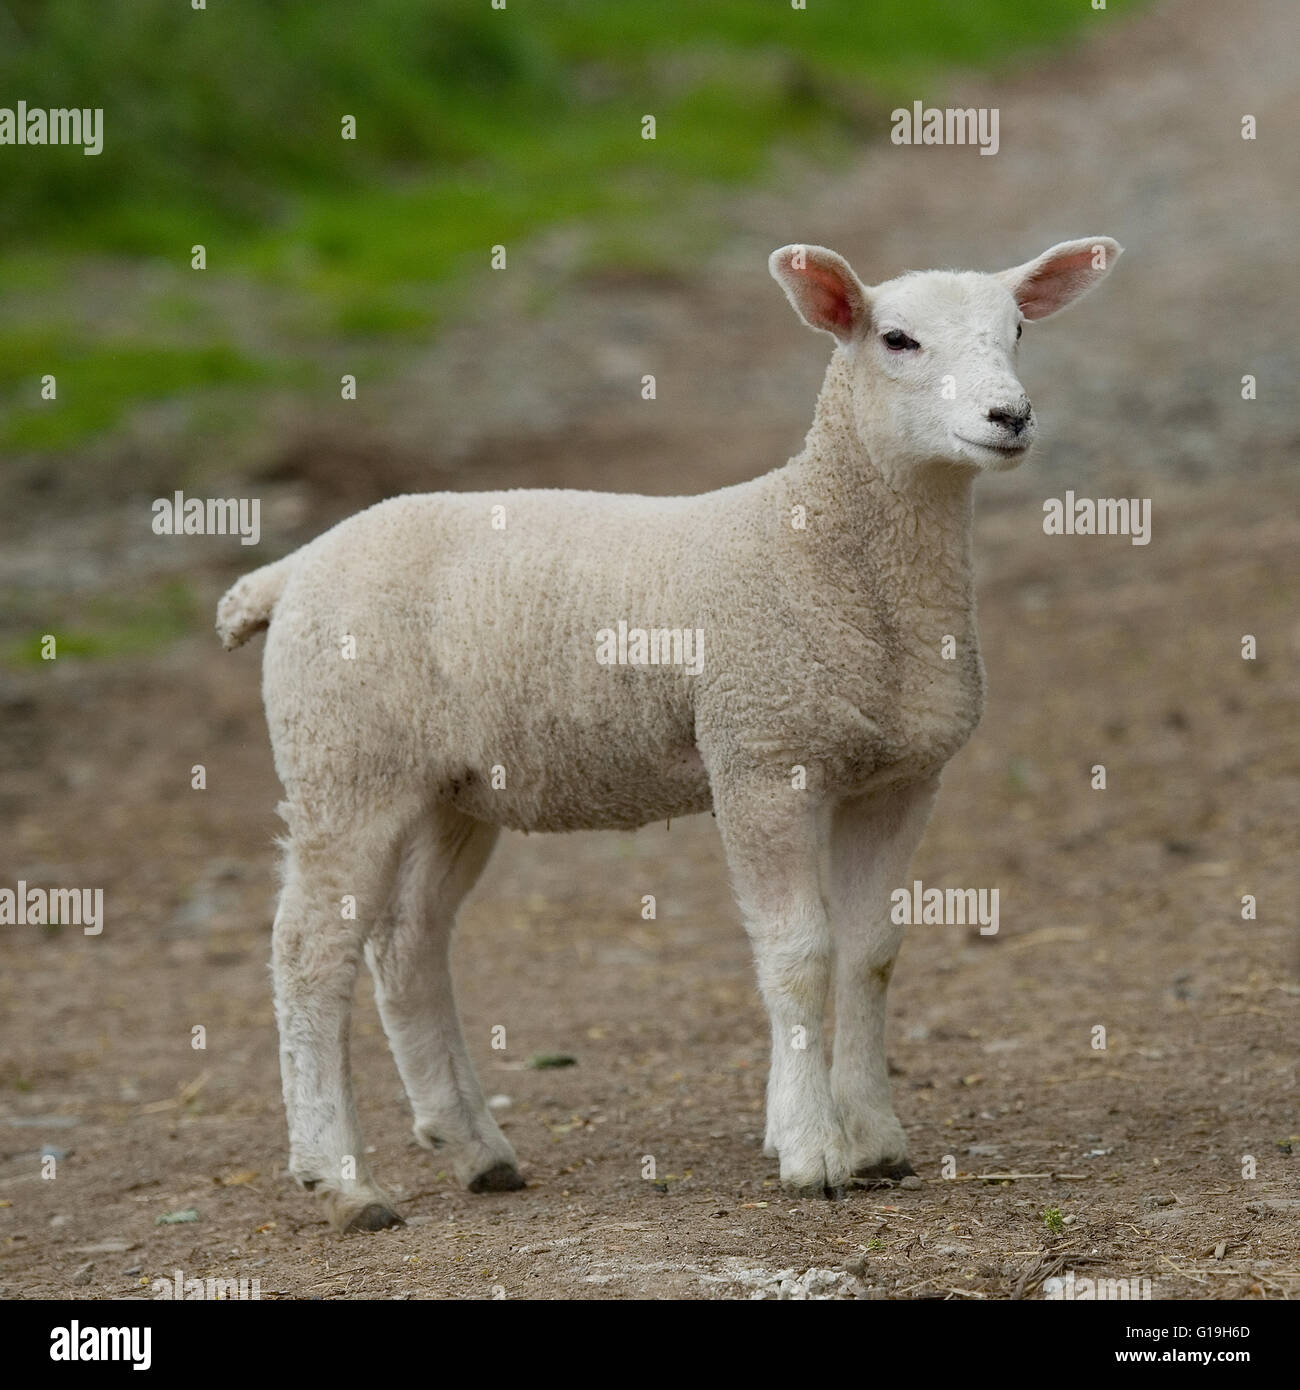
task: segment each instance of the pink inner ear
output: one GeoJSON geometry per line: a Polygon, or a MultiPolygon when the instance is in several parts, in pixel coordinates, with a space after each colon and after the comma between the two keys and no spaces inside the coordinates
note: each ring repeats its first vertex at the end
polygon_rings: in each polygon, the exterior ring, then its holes
{"type": "Polygon", "coordinates": [[[853,306],[841,277],[826,267],[809,263],[804,270],[795,272],[804,282],[804,291],[810,320],[846,329],[852,325],[854,313],[853,306]]]}
{"type": "Polygon", "coordinates": [[[799,313],[818,328],[849,329],[854,321],[854,301],[842,275],[828,265],[822,265],[809,260],[801,270],[795,270],[793,260],[786,260],[786,270],[797,286],[799,313]]]}
{"type": "Polygon", "coordinates": [[[1092,247],[1064,254],[1042,264],[1016,288],[1015,298],[1025,317],[1031,320],[1057,311],[1083,291],[1096,275],[1092,265],[1092,247]]]}

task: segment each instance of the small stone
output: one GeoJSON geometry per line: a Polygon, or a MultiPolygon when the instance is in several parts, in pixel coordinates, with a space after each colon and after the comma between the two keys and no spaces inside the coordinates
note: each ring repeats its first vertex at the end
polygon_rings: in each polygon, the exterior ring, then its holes
{"type": "Polygon", "coordinates": [[[919,1176],[912,1174],[902,1178],[899,1184],[900,1188],[907,1190],[917,1190],[923,1187],[923,1181],[919,1176]]]}
{"type": "Polygon", "coordinates": [[[163,1225],[193,1223],[199,1221],[199,1212],[193,1208],[184,1209],[161,1214],[155,1218],[155,1225],[163,1225]]]}

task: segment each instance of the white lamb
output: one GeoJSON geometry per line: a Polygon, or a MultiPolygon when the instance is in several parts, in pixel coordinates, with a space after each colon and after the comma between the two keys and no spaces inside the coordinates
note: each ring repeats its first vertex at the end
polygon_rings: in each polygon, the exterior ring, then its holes
{"type": "Polygon", "coordinates": [[[772,1030],[766,1142],[787,1188],[821,1194],[859,1178],[910,1174],[906,1138],[891,1105],[885,1054],[886,992],[902,936],[888,910],[930,813],[941,769],[973,732],[984,702],[971,567],[972,480],[1025,458],[1035,422],[1014,365],[1022,321],[1048,317],[1097,284],[1122,251],[1109,237],[1068,241],[1002,274],[918,272],[866,289],[840,255],[818,246],[784,246],[769,266],[805,323],[837,339],[803,450],[783,468],[704,496],[662,498],[550,490],[400,496],[373,507],[234,585],[218,606],[218,632],[229,649],[267,625],[263,694],[289,833],[271,954],[293,1175],[322,1194],[337,1229],[377,1229],[401,1221],[367,1169],[349,1075],[349,1016],[358,962],[364,952],[421,1143],[444,1148],[458,1178],[474,1192],[521,1187],[515,1153],[488,1111],[461,1033],[447,960],[454,917],[504,826],[530,831],[623,828],[715,810],[772,1030]],[[620,626],[702,635],[702,667],[652,636],[654,665],[609,659],[609,631],[620,626]],[[831,1065],[824,1054],[824,1015],[833,967],[836,1024],[831,1065]]]}

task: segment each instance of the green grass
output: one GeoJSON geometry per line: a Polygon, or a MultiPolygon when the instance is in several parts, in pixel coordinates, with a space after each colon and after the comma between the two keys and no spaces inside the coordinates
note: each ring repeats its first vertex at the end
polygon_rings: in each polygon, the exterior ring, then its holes
{"type": "Polygon", "coordinates": [[[219,241],[268,267],[292,270],[290,250],[304,245],[324,265],[343,261],[381,279],[439,277],[461,256],[561,217],[581,216],[699,179],[749,179],[761,170],[774,141],[800,139],[863,120],[864,106],[933,95],[942,72],[953,64],[989,66],[1112,20],[1131,0],[1115,0],[1100,14],[1082,0],[812,0],[804,12],[779,0],[661,0],[639,5],[593,0],[511,0],[506,11],[492,11],[485,0],[281,0],[267,6],[218,0],[201,13],[176,0],[134,0],[104,19],[98,0],[0,0],[0,92],[38,106],[103,106],[105,152],[89,159],[76,150],[0,148],[7,195],[0,208],[0,227],[9,242],[62,234],[73,248],[172,256],[195,241],[219,241]],[[659,118],[658,140],[641,141],[639,119],[647,111],[659,118]],[[339,138],[344,113],[358,118],[357,141],[339,138]],[[641,176],[639,195],[625,187],[623,173],[641,176]]]}
{"type": "Polygon", "coordinates": [[[32,450],[61,449],[116,425],[130,404],[149,399],[164,399],[193,389],[265,382],[297,375],[285,364],[270,365],[247,358],[228,345],[218,343],[186,348],[129,342],[88,343],[69,326],[58,329],[15,331],[0,341],[0,396],[8,405],[0,431],[0,446],[32,450]],[[40,399],[40,378],[48,373],[55,377],[56,398],[49,401],[40,399]]]}
{"type": "Polygon", "coordinates": [[[104,660],[156,651],[194,630],[199,606],[192,589],[185,581],[171,581],[155,591],[132,597],[104,595],[89,602],[77,617],[63,615],[25,637],[9,642],[0,654],[5,665],[15,668],[47,665],[41,653],[44,635],[55,637],[55,661],[71,657],[92,660],[104,660]]]}
{"type": "MultiPolygon", "coordinates": [[[[336,341],[408,339],[431,333],[499,242],[517,259],[541,230],[579,223],[589,239],[587,266],[667,267],[690,255],[674,222],[699,188],[760,181],[782,145],[823,163],[888,129],[888,109],[913,99],[938,100],[952,66],[995,67],[1113,21],[1136,0],[1113,0],[1103,13],[1078,0],[814,0],[801,12],[784,0],[511,0],[502,12],[482,0],[278,0],[273,4],[215,0],[202,12],[179,0],[134,0],[105,12],[101,0],[0,0],[0,103],[104,108],[104,153],[89,159],[76,149],[0,146],[0,293],[22,296],[5,321],[16,342],[0,346],[0,403],[17,411],[0,429],[0,444],[28,450],[57,450],[114,427],[133,403],[212,385],[269,383],[277,373],[226,342],[197,305],[185,320],[184,276],[245,277],[304,307],[289,316],[336,341]],[[138,307],[136,322],[85,347],[86,325],[70,318],[27,353],[32,321],[48,325],[47,304],[94,259],[156,260],[174,282],[170,303],[138,307]],[[58,411],[32,405],[32,371],[60,376],[58,411]],[[205,244],[209,270],[189,271],[190,246],[205,244]],[[641,139],[640,118],[649,112],[659,123],[655,141],[641,139]],[[340,139],[342,115],[356,116],[358,139],[340,139]],[[183,329],[187,348],[169,346],[183,329]]],[[[280,344],[292,374],[302,372],[314,348],[280,344]]]]}

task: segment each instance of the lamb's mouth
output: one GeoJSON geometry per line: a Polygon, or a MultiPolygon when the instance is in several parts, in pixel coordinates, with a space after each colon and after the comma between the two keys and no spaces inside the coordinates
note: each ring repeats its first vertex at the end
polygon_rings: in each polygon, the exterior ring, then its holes
{"type": "Polygon", "coordinates": [[[966,445],[1006,458],[1019,457],[1028,451],[1031,441],[1021,440],[1009,445],[996,445],[973,440],[954,432],[954,438],[966,445]]]}

